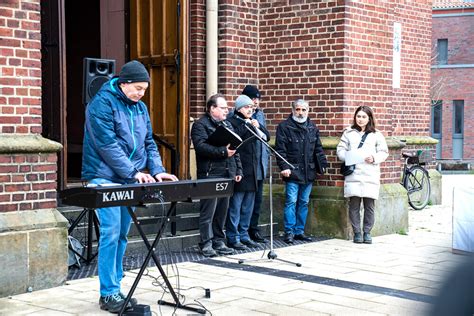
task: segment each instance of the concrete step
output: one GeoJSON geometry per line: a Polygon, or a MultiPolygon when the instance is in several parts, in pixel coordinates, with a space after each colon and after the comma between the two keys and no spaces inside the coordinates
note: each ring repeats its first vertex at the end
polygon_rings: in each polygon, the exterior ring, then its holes
{"type": "MultiPolygon", "coordinates": [[[[199,200],[192,203],[177,203],[176,216],[171,218],[167,225],[158,247],[165,246],[172,251],[179,251],[197,245],[200,240],[198,228],[199,212],[199,200]],[[176,235],[171,234],[171,227],[174,223],[176,227],[176,235]]],[[[141,227],[151,244],[155,238],[163,218],[163,214],[167,213],[169,207],[169,203],[162,205],[156,204],[143,207],[137,207],[135,213],[140,223],[141,227]]],[[[74,229],[71,233],[71,236],[77,239],[85,246],[89,237],[88,226],[88,218],[94,211],[87,211],[83,218],[74,229]]],[[[133,222],[129,234],[129,244],[126,251],[131,253],[136,252],[147,251],[146,247],[140,236],[136,226],[133,222]]],[[[81,207],[59,207],[58,209],[71,223],[85,211],[81,207]]],[[[266,223],[259,225],[263,236],[270,236],[270,224],[266,223]]],[[[97,246],[96,228],[93,224],[92,234],[93,254],[96,250],[97,246]]],[[[278,224],[274,222],[273,227],[274,236],[278,233],[278,224]]],[[[266,213],[264,210],[262,215],[266,213]]]]}
{"type": "MultiPolygon", "coordinates": [[[[164,248],[172,252],[180,251],[192,247],[197,247],[200,240],[199,231],[195,230],[194,231],[190,231],[173,236],[168,234],[162,236],[159,242],[157,252],[159,248],[164,248]]],[[[130,255],[136,253],[143,253],[147,252],[147,248],[141,237],[138,235],[131,235],[129,238],[126,255],[130,255]]],[[[260,230],[263,236],[269,238],[270,234],[270,224],[260,225],[260,230]]],[[[87,235],[76,236],[84,247],[84,251],[86,251],[87,235]]],[[[150,244],[152,244],[156,236],[157,231],[153,234],[148,234],[147,237],[150,244]]],[[[92,246],[92,254],[96,253],[97,249],[97,240],[94,239],[92,246]]],[[[275,237],[277,234],[277,224],[274,224],[273,230],[275,237]]]]}
{"type": "MultiPolygon", "coordinates": [[[[176,210],[176,215],[171,217],[165,229],[165,233],[171,233],[173,224],[176,227],[175,232],[183,233],[183,232],[195,230],[198,228],[199,211],[199,203],[178,203],[176,210]]],[[[156,232],[156,228],[161,225],[161,221],[167,213],[169,208],[169,204],[164,206],[155,204],[147,207],[137,207],[135,213],[145,234],[148,234],[156,232]]],[[[83,213],[85,209],[74,207],[62,207],[57,209],[69,220],[70,224],[83,213]]],[[[70,235],[78,239],[87,231],[88,223],[88,217],[91,212],[89,211],[85,211],[87,212],[70,235]]],[[[139,236],[138,230],[133,222],[129,235],[130,236],[139,236]]],[[[96,239],[94,234],[93,240],[96,239]]]]}

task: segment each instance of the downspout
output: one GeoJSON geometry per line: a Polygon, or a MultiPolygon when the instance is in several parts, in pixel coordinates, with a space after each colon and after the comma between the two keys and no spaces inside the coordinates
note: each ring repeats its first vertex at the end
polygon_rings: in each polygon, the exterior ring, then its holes
{"type": "Polygon", "coordinates": [[[218,0],[206,0],[206,99],[212,95],[218,92],[218,0]]]}

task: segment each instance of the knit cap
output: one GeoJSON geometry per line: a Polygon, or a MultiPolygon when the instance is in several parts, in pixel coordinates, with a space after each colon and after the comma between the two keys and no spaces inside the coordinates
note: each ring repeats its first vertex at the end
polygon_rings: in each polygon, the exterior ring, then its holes
{"type": "Polygon", "coordinates": [[[256,98],[260,99],[261,98],[261,94],[257,87],[252,85],[246,85],[243,90],[242,93],[243,95],[247,95],[248,97],[252,99],[256,98]]]}
{"type": "Polygon", "coordinates": [[[239,96],[238,96],[234,103],[235,111],[238,111],[242,108],[248,105],[253,105],[253,101],[247,96],[245,95],[241,95],[239,96]]]}
{"type": "Polygon", "coordinates": [[[144,65],[136,60],[132,60],[124,65],[122,67],[119,75],[118,82],[119,83],[145,82],[149,82],[150,80],[149,74],[144,65]]]}

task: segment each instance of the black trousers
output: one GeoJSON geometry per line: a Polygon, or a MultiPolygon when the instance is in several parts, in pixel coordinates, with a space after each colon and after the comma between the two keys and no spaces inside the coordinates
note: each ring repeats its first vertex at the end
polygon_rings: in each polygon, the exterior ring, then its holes
{"type": "Polygon", "coordinates": [[[213,241],[225,241],[225,235],[224,230],[229,204],[230,197],[223,197],[225,198],[202,199],[200,202],[200,207],[199,228],[201,241],[198,245],[202,248],[213,241]]]}
{"type": "Polygon", "coordinates": [[[255,196],[255,200],[254,207],[251,218],[250,223],[249,229],[249,233],[251,237],[257,232],[259,232],[258,224],[259,222],[259,218],[261,210],[261,206],[263,199],[263,180],[258,180],[257,183],[257,190],[255,196]]]}
{"type": "Polygon", "coordinates": [[[375,204],[375,200],[370,198],[363,198],[354,196],[349,198],[349,216],[354,233],[361,233],[361,223],[360,214],[361,202],[363,202],[364,211],[363,232],[365,233],[369,233],[373,227],[375,220],[374,212],[375,204]]]}

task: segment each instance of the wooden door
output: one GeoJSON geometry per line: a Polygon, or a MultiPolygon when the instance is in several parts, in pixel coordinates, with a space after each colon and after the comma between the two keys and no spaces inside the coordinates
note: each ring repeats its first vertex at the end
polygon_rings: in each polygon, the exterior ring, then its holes
{"type": "Polygon", "coordinates": [[[144,102],[148,105],[154,133],[159,138],[158,143],[163,162],[168,172],[174,172],[182,179],[189,178],[189,116],[187,86],[188,78],[187,67],[187,0],[130,0],[130,59],[135,59],[143,63],[150,72],[150,86],[144,98],[144,102]],[[174,171],[173,165],[177,168],[174,171]]]}

